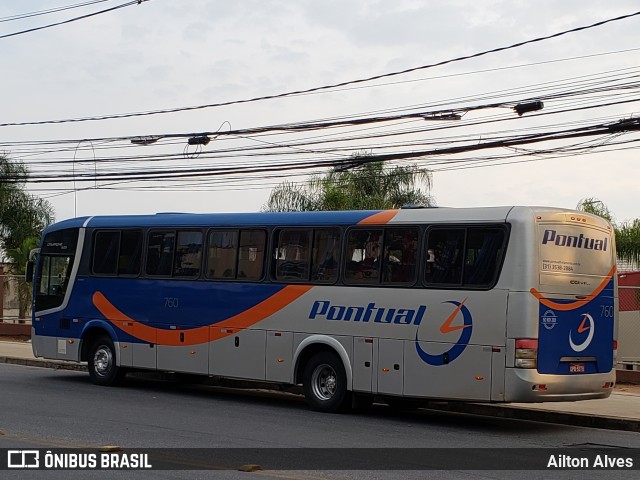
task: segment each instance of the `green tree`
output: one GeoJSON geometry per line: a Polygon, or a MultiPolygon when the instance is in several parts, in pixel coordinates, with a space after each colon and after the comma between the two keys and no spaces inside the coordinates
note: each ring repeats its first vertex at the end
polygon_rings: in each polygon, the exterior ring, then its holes
{"type": "Polygon", "coordinates": [[[606,219],[611,222],[614,229],[616,240],[616,248],[618,259],[636,265],[640,265],[640,219],[631,220],[619,224],[614,221],[613,216],[607,206],[601,201],[596,198],[589,197],[580,201],[577,206],[578,210],[597,215],[606,219]]]}
{"type": "Polygon", "coordinates": [[[28,178],[28,170],[22,163],[12,161],[5,155],[0,155],[0,249],[6,252],[11,249],[19,248],[27,238],[39,237],[43,229],[53,221],[54,217],[52,205],[45,200],[29,194],[25,189],[26,182],[28,178]]]}
{"type": "Polygon", "coordinates": [[[289,182],[283,182],[272,191],[267,202],[263,207],[263,211],[352,210],[394,209],[408,204],[430,206],[435,205],[429,193],[432,183],[431,173],[427,170],[412,166],[385,167],[382,161],[367,161],[368,155],[357,154],[353,156],[353,168],[335,168],[325,175],[313,176],[307,183],[299,185],[289,182]]]}
{"type": "Polygon", "coordinates": [[[640,266],[640,219],[637,219],[625,222],[618,226],[614,226],[616,234],[616,244],[617,254],[620,259],[631,263],[636,266],[640,266]]]}
{"type": "Polygon", "coordinates": [[[592,197],[588,197],[581,200],[578,204],[577,208],[578,210],[593,214],[604,218],[613,224],[613,219],[610,211],[608,207],[600,200],[596,198],[592,197]]]}
{"type": "Polygon", "coordinates": [[[32,285],[26,282],[24,278],[25,273],[25,269],[31,250],[37,247],[40,239],[33,237],[29,237],[23,241],[21,246],[6,250],[6,257],[10,260],[9,273],[14,276],[17,286],[19,314],[19,318],[23,319],[28,316],[32,298],[32,285]]]}
{"type": "Polygon", "coordinates": [[[23,280],[24,270],[30,250],[36,247],[38,240],[43,229],[52,222],[54,218],[52,206],[45,200],[29,194],[25,189],[26,182],[28,178],[28,170],[22,163],[12,161],[5,155],[0,155],[0,258],[4,257],[10,262],[9,273],[16,276],[19,310],[19,318],[26,318],[31,302],[31,287],[23,280]]]}

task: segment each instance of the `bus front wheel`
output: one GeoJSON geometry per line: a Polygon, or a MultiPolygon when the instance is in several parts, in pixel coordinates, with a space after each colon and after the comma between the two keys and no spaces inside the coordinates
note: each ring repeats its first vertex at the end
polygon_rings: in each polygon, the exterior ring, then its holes
{"type": "Polygon", "coordinates": [[[93,383],[98,385],[109,386],[120,384],[124,378],[126,372],[123,368],[116,366],[116,356],[114,344],[109,336],[101,336],[95,340],[90,349],[88,360],[88,369],[90,377],[93,383]]]}
{"type": "Polygon", "coordinates": [[[347,390],[347,382],[345,370],[341,360],[334,352],[324,351],[316,354],[309,360],[305,366],[303,377],[303,388],[306,401],[313,410],[324,412],[336,412],[344,409],[349,406],[350,396],[347,390]]]}

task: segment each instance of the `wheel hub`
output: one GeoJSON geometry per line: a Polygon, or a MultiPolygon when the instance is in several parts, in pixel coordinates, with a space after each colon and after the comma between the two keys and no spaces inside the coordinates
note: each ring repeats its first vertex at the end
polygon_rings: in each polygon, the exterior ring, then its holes
{"type": "Polygon", "coordinates": [[[110,349],[106,347],[100,347],[95,351],[93,362],[96,374],[100,376],[104,376],[108,375],[112,367],[113,363],[113,357],[110,349]]]}
{"type": "Polygon", "coordinates": [[[317,398],[324,400],[329,400],[336,394],[337,378],[335,370],[330,366],[325,364],[323,365],[319,365],[314,371],[312,377],[312,389],[317,398]]]}

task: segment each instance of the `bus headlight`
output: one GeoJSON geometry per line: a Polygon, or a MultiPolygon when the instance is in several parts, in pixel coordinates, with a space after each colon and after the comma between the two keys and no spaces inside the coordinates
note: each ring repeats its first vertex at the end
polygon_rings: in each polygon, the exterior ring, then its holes
{"type": "Polygon", "coordinates": [[[537,367],[537,357],[538,343],[537,339],[517,339],[515,344],[516,348],[515,357],[515,366],[519,368],[524,368],[533,369],[537,367]]]}

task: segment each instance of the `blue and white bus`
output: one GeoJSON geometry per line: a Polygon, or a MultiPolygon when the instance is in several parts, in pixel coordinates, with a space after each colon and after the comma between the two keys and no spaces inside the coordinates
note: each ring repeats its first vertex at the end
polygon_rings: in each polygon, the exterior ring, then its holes
{"type": "Polygon", "coordinates": [[[484,402],[522,402],[567,401],[608,397],[614,385],[617,324],[617,298],[614,237],[611,225],[599,217],[575,211],[543,207],[496,207],[488,208],[436,208],[365,211],[223,214],[169,214],[89,217],[64,220],[45,229],[35,266],[32,343],[36,357],[86,362],[92,382],[102,385],[117,385],[130,370],[151,370],[302,386],[310,408],[322,411],[342,410],[380,398],[393,402],[405,399],[439,399],[484,402]]]}

